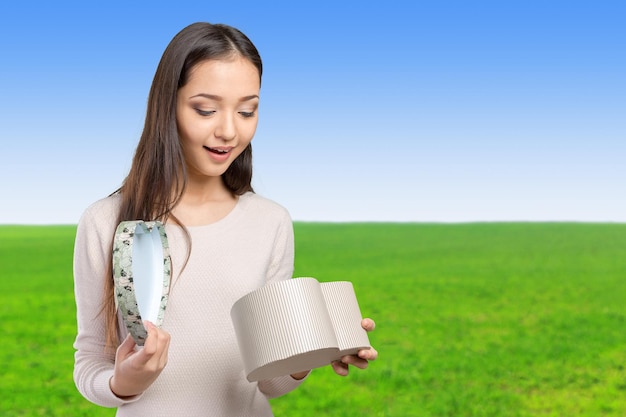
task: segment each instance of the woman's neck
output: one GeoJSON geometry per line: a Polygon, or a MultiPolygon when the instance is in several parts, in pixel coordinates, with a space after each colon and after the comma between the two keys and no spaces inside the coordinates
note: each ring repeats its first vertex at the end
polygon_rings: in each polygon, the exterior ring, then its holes
{"type": "Polygon", "coordinates": [[[215,178],[215,181],[204,181],[200,182],[190,179],[182,196],[178,204],[174,207],[173,212],[174,216],[185,226],[199,226],[214,223],[220,220],[229,214],[235,206],[238,200],[237,196],[233,195],[231,191],[226,188],[221,178],[215,178]]]}

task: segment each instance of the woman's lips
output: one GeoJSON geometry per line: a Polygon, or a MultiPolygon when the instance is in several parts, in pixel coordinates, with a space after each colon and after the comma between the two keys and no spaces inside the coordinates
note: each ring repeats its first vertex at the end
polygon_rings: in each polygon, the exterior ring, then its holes
{"type": "Polygon", "coordinates": [[[210,158],[218,162],[222,162],[227,160],[229,156],[231,151],[234,148],[230,147],[210,147],[204,146],[204,150],[205,148],[209,153],[210,158]]]}

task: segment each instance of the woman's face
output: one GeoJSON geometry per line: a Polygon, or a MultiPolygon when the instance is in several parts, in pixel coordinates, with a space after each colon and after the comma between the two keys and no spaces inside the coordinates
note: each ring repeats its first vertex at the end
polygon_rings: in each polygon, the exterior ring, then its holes
{"type": "Polygon", "coordinates": [[[260,86],[259,72],[251,62],[239,55],[233,58],[221,60],[208,60],[200,63],[191,69],[187,84],[178,90],[176,115],[179,135],[190,179],[221,176],[252,140],[257,127],[260,86]]]}

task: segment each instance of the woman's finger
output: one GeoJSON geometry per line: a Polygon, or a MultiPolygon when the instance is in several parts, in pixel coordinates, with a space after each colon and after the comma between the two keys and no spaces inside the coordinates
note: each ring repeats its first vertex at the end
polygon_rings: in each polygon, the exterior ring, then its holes
{"type": "Polygon", "coordinates": [[[377,350],[372,347],[368,348],[370,349],[363,349],[359,351],[357,355],[361,358],[370,361],[376,360],[378,356],[378,354],[377,350]]]}
{"type": "Polygon", "coordinates": [[[116,354],[116,361],[121,361],[131,355],[134,351],[135,343],[133,339],[129,334],[123,342],[118,346],[116,354]]]}
{"type": "Polygon", "coordinates": [[[156,334],[157,330],[155,326],[150,322],[146,320],[144,322],[144,326],[147,331],[147,335],[142,349],[141,350],[143,361],[144,363],[148,361],[153,356],[157,349],[158,339],[156,334]]]}
{"type": "Polygon", "coordinates": [[[159,358],[159,364],[161,368],[164,368],[167,363],[168,359],[168,355],[170,342],[170,337],[169,333],[165,332],[163,332],[163,341],[161,342],[162,346],[162,347],[159,358]]]}
{"type": "Polygon", "coordinates": [[[361,323],[362,327],[367,331],[373,331],[375,328],[375,323],[372,319],[368,318],[364,318],[361,323]]]}
{"type": "Polygon", "coordinates": [[[347,376],[349,371],[348,366],[348,365],[340,361],[334,361],[330,363],[335,373],[341,376],[347,376]]]}
{"type": "Polygon", "coordinates": [[[144,323],[148,333],[143,348],[140,352],[140,359],[137,360],[142,364],[145,365],[152,360],[159,368],[163,367],[167,360],[167,356],[170,338],[169,333],[166,332],[158,328],[149,321],[145,321],[144,323]]]}
{"type": "Polygon", "coordinates": [[[356,368],[365,369],[368,367],[368,361],[357,356],[353,355],[348,355],[341,358],[341,362],[347,365],[352,365],[358,367],[356,368]]]}

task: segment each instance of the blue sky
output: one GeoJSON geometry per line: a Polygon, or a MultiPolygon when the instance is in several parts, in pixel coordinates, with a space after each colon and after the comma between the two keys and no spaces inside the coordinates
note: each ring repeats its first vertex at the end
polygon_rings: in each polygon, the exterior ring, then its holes
{"type": "Polygon", "coordinates": [[[310,2],[302,6],[295,2],[136,2],[25,2],[21,5],[0,6],[0,176],[0,223],[76,223],[86,206],[116,189],[125,177],[141,130],[149,87],[160,56],[170,39],[183,27],[196,21],[231,24],[241,29],[255,42],[265,62],[259,127],[253,143],[255,162],[254,186],[258,192],[286,206],[296,221],[423,221],[452,222],[483,221],[626,221],[626,28],[626,3],[615,1],[530,1],[310,2]]]}

